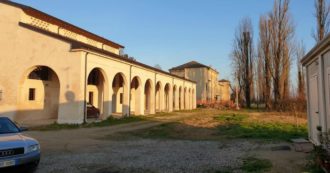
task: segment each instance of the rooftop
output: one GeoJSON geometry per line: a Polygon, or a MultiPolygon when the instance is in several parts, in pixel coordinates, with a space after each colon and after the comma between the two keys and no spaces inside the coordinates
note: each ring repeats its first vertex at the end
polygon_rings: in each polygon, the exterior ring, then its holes
{"type": "Polygon", "coordinates": [[[120,48],[124,48],[124,46],[109,40],[105,38],[90,32],[74,25],[69,23],[50,15],[28,6],[13,2],[9,0],[0,0],[0,3],[6,4],[12,6],[22,9],[27,15],[34,17],[47,22],[58,26],[65,29],[95,40],[96,41],[98,41],[102,43],[118,49],[120,48]]]}
{"type": "Polygon", "coordinates": [[[230,82],[230,81],[225,79],[221,79],[221,80],[218,81],[220,82],[230,82]]]}
{"type": "Polygon", "coordinates": [[[330,40],[330,34],[329,34],[325,36],[325,38],[315,45],[301,60],[302,65],[306,66],[305,65],[307,64],[313,59],[321,52],[329,46],[330,40]]]}
{"type": "Polygon", "coordinates": [[[212,69],[216,71],[215,69],[211,68],[211,67],[200,63],[195,61],[191,61],[189,62],[176,67],[171,68],[170,71],[173,70],[182,70],[188,68],[205,68],[212,69]]]}

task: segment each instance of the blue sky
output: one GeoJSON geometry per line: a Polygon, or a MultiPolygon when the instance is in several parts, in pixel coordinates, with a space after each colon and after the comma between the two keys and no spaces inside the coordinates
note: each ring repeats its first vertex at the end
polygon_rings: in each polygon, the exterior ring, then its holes
{"type": "MultiPolygon", "coordinates": [[[[125,46],[125,52],[134,57],[139,61],[152,66],[160,64],[163,70],[167,70],[172,67],[185,63],[192,60],[195,60],[207,65],[211,65],[220,72],[220,78],[226,78],[232,80],[231,76],[232,72],[229,58],[232,47],[235,30],[241,19],[248,16],[252,19],[254,27],[255,44],[257,41],[259,16],[270,11],[273,4],[273,0],[162,0],[95,0],[91,1],[73,0],[56,0],[51,1],[39,0],[16,0],[14,1],[28,5],[78,26],[116,42],[125,46]]],[[[296,39],[304,41],[307,51],[314,47],[315,42],[311,35],[315,23],[313,15],[314,11],[313,0],[291,0],[291,13],[293,17],[296,28],[296,39]]],[[[296,66],[294,62],[293,67],[296,66]]]]}

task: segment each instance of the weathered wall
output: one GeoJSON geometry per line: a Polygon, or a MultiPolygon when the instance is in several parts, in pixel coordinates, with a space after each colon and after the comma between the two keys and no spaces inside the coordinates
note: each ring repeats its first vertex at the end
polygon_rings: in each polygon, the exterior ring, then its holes
{"type": "Polygon", "coordinates": [[[1,71],[0,76],[0,83],[3,94],[3,99],[0,104],[0,112],[3,116],[7,116],[15,119],[24,121],[29,119],[33,119],[33,117],[26,117],[25,114],[36,114],[37,119],[44,119],[38,115],[42,111],[39,104],[26,106],[26,102],[19,99],[20,88],[23,84],[24,79],[27,75],[27,72],[32,68],[40,65],[49,67],[55,72],[59,79],[60,87],[59,110],[58,117],[59,121],[73,122],[82,122],[82,118],[78,118],[82,113],[82,96],[80,84],[81,67],[80,54],[69,52],[70,48],[70,44],[46,36],[19,26],[18,24],[23,14],[21,10],[4,4],[0,4],[0,31],[1,35],[0,40],[1,49],[0,54],[0,67],[1,71]]]}

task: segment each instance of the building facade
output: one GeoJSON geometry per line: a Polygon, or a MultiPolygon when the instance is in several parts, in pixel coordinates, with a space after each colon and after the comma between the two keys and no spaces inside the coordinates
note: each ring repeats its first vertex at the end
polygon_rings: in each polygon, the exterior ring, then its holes
{"type": "Polygon", "coordinates": [[[304,66],[306,77],[307,104],[308,123],[309,135],[309,139],[315,144],[320,144],[318,127],[321,127],[323,133],[330,133],[330,45],[330,35],[329,35],[315,46],[301,61],[302,65],[304,66]]]}
{"type": "Polygon", "coordinates": [[[219,76],[219,72],[209,66],[204,65],[195,61],[192,61],[185,64],[170,69],[170,73],[196,82],[196,89],[197,101],[198,103],[209,102],[226,102],[230,101],[230,82],[226,80],[218,80],[219,76]]]}
{"type": "Polygon", "coordinates": [[[20,123],[42,122],[50,123],[55,121],[59,123],[79,124],[87,121],[88,103],[92,105],[99,110],[99,119],[105,119],[112,115],[123,116],[153,114],[157,112],[170,112],[176,110],[188,110],[196,108],[196,83],[192,81],[154,68],[120,55],[123,46],[87,31],[30,7],[8,1],[0,0],[0,43],[1,47],[0,56],[0,116],[6,116],[20,123]]]}

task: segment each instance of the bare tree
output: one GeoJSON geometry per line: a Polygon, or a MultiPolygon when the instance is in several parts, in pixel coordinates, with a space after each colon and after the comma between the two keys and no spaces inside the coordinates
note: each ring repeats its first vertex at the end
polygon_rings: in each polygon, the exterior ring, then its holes
{"type": "Polygon", "coordinates": [[[303,69],[303,68],[300,62],[301,60],[305,55],[306,50],[303,42],[299,43],[301,44],[297,44],[295,51],[295,56],[297,64],[297,95],[298,99],[306,100],[305,91],[305,75],[303,69]]]}
{"type": "Polygon", "coordinates": [[[291,50],[292,48],[290,43],[294,34],[294,28],[291,17],[289,14],[289,0],[275,0],[274,6],[272,11],[269,15],[269,27],[271,40],[270,43],[271,56],[270,65],[270,69],[273,82],[274,105],[278,105],[281,100],[286,98],[289,94],[289,79],[291,59],[291,50]]]}
{"type": "Polygon", "coordinates": [[[317,28],[316,32],[313,33],[313,36],[316,42],[318,42],[322,40],[329,31],[329,22],[330,24],[329,18],[330,8],[326,2],[326,0],[315,0],[315,16],[317,23],[317,28]]]}
{"type": "Polygon", "coordinates": [[[162,67],[158,64],[157,64],[153,67],[157,69],[162,70],[162,67]]]}
{"type": "Polygon", "coordinates": [[[235,73],[240,85],[240,90],[243,90],[245,103],[247,107],[251,107],[251,98],[253,95],[254,90],[253,87],[253,68],[254,60],[253,55],[254,57],[253,40],[253,31],[251,21],[249,18],[246,18],[241,21],[235,35],[233,52],[232,54],[232,58],[233,58],[232,62],[234,66],[235,73]]]}
{"type": "Polygon", "coordinates": [[[259,64],[258,73],[259,71],[258,79],[261,83],[259,84],[262,89],[262,91],[259,90],[258,92],[262,92],[263,100],[265,103],[266,109],[271,109],[271,57],[271,42],[270,23],[268,16],[262,16],[260,17],[259,26],[259,32],[258,55],[259,61],[258,59],[259,64]]]}
{"type": "Polygon", "coordinates": [[[265,90],[264,92],[265,87],[264,72],[264,65],[262,57],[261,59],[262,54],[261,50],[260,41],[258,44],[257,51],[257,55],[258,55],[256,60],[255,69],[255,81],[257,82],[256,87],[256,93],[258,101],[258,102],[262,102],[266,101],[264,99],[265,90]]]}

